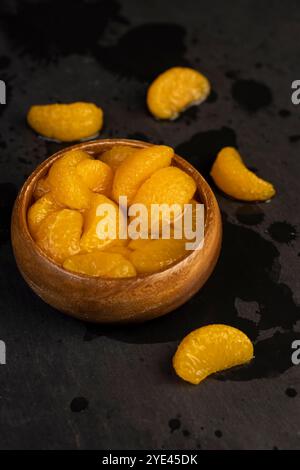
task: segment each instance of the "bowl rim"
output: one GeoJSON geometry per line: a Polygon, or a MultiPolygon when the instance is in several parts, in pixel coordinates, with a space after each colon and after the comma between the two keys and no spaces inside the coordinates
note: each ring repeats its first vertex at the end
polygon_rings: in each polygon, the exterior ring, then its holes
{"type": "Polygon", "coordinates": [[[174,153],[174,159],[181,169],[191,175],[196,183],[198,193],[202,200],[201,201],[204,205],[204,244],[202,250],[193,250],[177,262],[170,264],[166,269],[148,274],[137,274],[136,276],[125,278],[113,278],[86,274],[74,272],[65,268],[47,255],[37,244],[30,233],[27,216],[29,207],[24,202],[29,191],[31,193],[28,198],[28,205],[32,199],[33,192],[37,182],[46,175],[53,163],[60,158],[66,153],[73,150],[83,150],[95,157],[103,153],[98,148],[99,144],[109,147],[102,150],[103,152],[116,145],[124,145],[142,149],[156,144],[139,140],[118,138],[111,138],[109,139],[100,139],[89,141],[84,141],[74,145],[68,146],[58,151],[51,155],[39,164],[32,172],[22,185],[15,202],[14,211],[18,203],[19,214],[22,220],[20,226],[26,241],[35,251],[58,271],[63,275],[67,275],[80,280],[104,280],[114,284],[135,282],[147,278],[150,282],[153,277],[157,279],[159,275],[165,275],[167,271],[182,266],[204,249],[205,239],[209,240],[214,230],[212,217],[213,211],[209,203],[209,199],[214,202],[219,211],[219,207],[214,194],[210,186],[205,179],[192,164],[182,157],[174,153]]]}

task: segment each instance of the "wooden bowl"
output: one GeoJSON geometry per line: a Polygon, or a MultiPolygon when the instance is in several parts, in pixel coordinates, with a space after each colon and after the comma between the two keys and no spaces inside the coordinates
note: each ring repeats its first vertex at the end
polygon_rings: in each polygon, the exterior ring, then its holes
{"type": "Polygon", "coordinates": [[[101,153],[115,145],[125,145],[138,148],[144,148],[152,144],[139,141],[120,139],[106,139],[81,143],[58,152],[40,164],[26,181],[17,198],[13,209],[11,235],[15,258],[20,271],[28,285],[47,303],[62,312],[85,321],[101,323],[132,322],[139,322],[155,318],[174,310],[193,296],[204,284],[212,272],[219,255],[222,235],[221,219],[218,204],[210,187],[200,174],[188,162],[176,155],[174,159],[174,164],[192,176],[196,182],[199,200],[204,204],[205,214],[205,232],[204,247],[200,250],[191,251],[183,260],[161,272],[125,279],[108,279],[68,272],[53,261],[36,245],[29,232],[27,222],[27,211],[32,202],[32,197],[37,181],[46,175],[51,165],[71,148],[84,150],[96,157],[101,153]]]}

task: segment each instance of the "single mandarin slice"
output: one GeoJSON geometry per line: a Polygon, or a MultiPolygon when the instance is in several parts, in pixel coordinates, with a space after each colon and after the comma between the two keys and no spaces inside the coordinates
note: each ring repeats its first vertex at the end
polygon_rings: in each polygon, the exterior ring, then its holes
{"type": "Polygon", "coordinates": [[[103,111],[93,103],[79,102],[68,104],[35,105],[30,108],[27,117],[28,124],[39,134],[48,138],[66,142],[84,139],[98,134],[103,124],[103,111]]]}
{"type": "Polygon", "coordinates": [[[33,196],[35,200],[36,200],[43,196],[51,190],[49,183],[48,183],[46,178],[42,178],[39,180],[38,181],[34,190],[33,196]]]}
{"type": "MultiPolygon", "coordinates": [[[[183,219],[185,214],[186,214],[187,208],[187,204],[192,206],[191,207],[192,212],[191,215],[192,229],[195,229],[196,225],[196,207],[198,203],[195,198],[194,200],[194,198],[187,202],[186,204],[183,211],[180,214],[178,218],[180,220],[182,220],[183,219]]],[[[171,225],[173,228],[174,222],[172,220],[171,225]]]]}
{"type": "Polygon", "coordinates": [[[77,165],[81,162],[87,159],[90,159],[90,155],[83,151],[78,150],[74,150],[66,153],[58,160],[54,162],[49,171],[47,182],[51,188],[51,191],[54,197],[59,203],[72,209],[77,209],[79,210],[88,208],[90,204],[92,193],[90,190],[77,173],[77,165]]]}
{"type": "Polygon", "coordinates": [[[58,263],[62,263],[68,257],[72,256],[80,251],[80,245],[79,243],[82,231],[83,219],[82,215],[78,211],[67,209],[62,209],[49,215],[41,222],[36,235],[36,241],[39,247],[51,258],[58,263]]]}
{"type": "Polygon", "coordinates": [[[95,194],[92,199],[91,206],[84,214],[84,228],[80,243],[82,251],[91,252],[97,250],[101,250],[115,243],[118,237],[119,225],[119,207],[111,200],[103,195],[95,194]],[[115,226],[115,233],[109,233],[110,230],[114,230],[115,226]]]}
{"type": "Polygon", "coordinates": [[[150,111],[157,119],[167,119],[172,120],[177,118],[179,114],[187,108],[195,104],[199,104],[207,98],[210,92],[210,84],[206,77],[194,69],[183,67],[174,67],[167,70],[156,78],[149,88],[147,95],[147,104],[150,111]]]}
{"type": "Polygon", "coordinates": [[[108,278],[127,278],[136,276],[136,272],[134,267],[130,261],[120,254],[100,251],[84,254],[80,254],[70,257],[64,262],[63,267],[71,271],[92,276],[98,276],[108,278]]]}
{"type": "Polygon", "coordinates": [[[186,252],[185,247],[185,243],[183,240],[167,239],[158,239],[156,240],[151,240],[140,249],[136,249],[130,256],[129,258],[135,267],[138,273],[144,274],[149,273],[153,273],[164,269],[178,261],[185,256],[186,252]]]}
{"type": "Polygon", "coordinates": [[[157,145],[138,150],[127,157],[125,161],[117,168],[113,183],[113,199],[117,202],[119,202],[119,196],[127,196],[128,200],[128,204],[130,204],[141,184],[155,172],[159,169],[170,166],[174,151],[169,147],[161,145],[157,145]]]}
{"type": "Polygon", "coordinates": [[[93,191],[101,193],[108,194],[112,185],[113,175],[112,169],[105,163],[101,161],[93,159],[83,159],[76,167],[77,173],[88,188],[93,191]]]}
{"type": "MultiPolygon", "coordinates": [[[[113,246],[127,247],[129,242],[128,236],[125,230],[125,237],[128,237],[126,238],[117,238],[114,243],[113,246]]],[[[126,222],[125,223],[126,225],[126,222]]]]}
{"type": "Polygon", "coordinates": [[[132,240],[131,239],[128,245],[129,248],[133,250],[142,249],[150,242],[151,242],[151,239],[149,238],[145,239],[139,238],[136,239],[132,240]]]}
{"type": "MultiPolygon", "coordinates": [[[[147,209],[149,229],[151,225],[151,209],[153,204],[157,205],[166,204],[167,206],[178,205],[180,211],[182,209],[184,204],[188,203],[192,198],[196,190],[196,184],[192,177],[183,171],[176,167],[171,166],[157,171],[141,185],[133,199],[131,204],[142,204],[147,209]]],[[[172,220],[172,213],[166,215],[168,221],[172,220]]],[[[165,219],[164,214],[161,214],[161,219],[165,219]]],[[[141,214],[141,220],[143,217],[141,214]]]]}
{"type": "Polygon", "coordinates": [[[135,152],[137,151],[137,149],[133,147],[124,145],[116,145],[111,148],[111,149],[106,151],[100,155],[99,159],[111,167],[114,173],[116,170],[120,165],[120,164],[124,162],[127,157],[131,155],[135,152]]]}
{"type": "Polygon", "coordinates": [[[272,184],[258,177],[251,171],[247,169],[240,155],[236,149],[231,147],[224,147],[219,153],[211,169],[211,175],[215,183],[223,192],[232,197],[239,200],[252,201],[263,201],[268,200],[275,195],[275,190],[272,184]]]}
{"type": "Polygon", "coordinates": [[[50,214],[62,208],[56,201],[53,197],[51,193],[47,193],[39,199],[29,208],[28,213],[27,220],[28,218],[28,224],[31,235],[35,238],[39,227],[42,221],[50,214]]]}
{"type": "Polygon", "coordinates": [[[75,167],[81,162],[84,160],[93,158],[88,153],[82,150],[69,150],[60,158],[52,165],[52,167],[55,165],[61,167],[61,168],[65,167],[70,168],[75,167]]]}
{"type": "Polygon", "coordinates": [[[198,384],[209,375],[235,366],[244,364],[250,361],[253,357],[253,346],[249,338],[241,331],[231,326],[219,324],[215,324],[202,327],[192,332],[185,337],[180,344],[173,358],[173,366],[178,376],[187,381],[193,384],[198,384]]]}
{"type": "Polygon", "coordinates": [[[129,259],[132,252],[133,251],[126,246],[119,246],[114,244],[113,246],[110,246],[104,249],[105,252],[116,253],[123,255],[125,258],[129,259]]]}
{"type": "Polygon", "coordinates": [[[192,242],[195,238],[196,231],[201,229],[201,227],[197,227],[197,223],[199,223],[197,220],[197,206],[199,203],[195,199],[191,199],[188,204],[190,205],[188,214],[187,211],[188,206],[185,206],[185,210],[182,212],[181,217],[177,220],[171,223],[171,228],[175,238],[176,230],[179,230],[179,234],[181,234],[187,242],[192,242]],[[184,224],[191,224],[188,226],[184,226],[184,224]]]}

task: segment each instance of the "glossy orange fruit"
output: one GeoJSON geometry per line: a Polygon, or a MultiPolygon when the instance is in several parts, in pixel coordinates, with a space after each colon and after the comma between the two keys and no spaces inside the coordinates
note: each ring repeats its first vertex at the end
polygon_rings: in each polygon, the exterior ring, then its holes
{"type": "Polygon", "coordinates": [[[111,200],[103,195],[95,194],[92,199],[91,206],[84,214],[84,228],[80,243],[82,251],[91,252],[98,250],[102,250],[115,242],[118,237],[119,223],[119,207],[111,200]],[[97,214],[99,207],[105,208],[104,204],[108,206],[108,211],[105,210],[102,214],[98,215],[97,214]],[[109,225],[110,223],[113,230],[114,226],[114,223],[116,223],[116,229],[115,234],[110,235],[109,230],[109,225]],[[101,236],[99,239],[99,229],[101,236]]]}
{"type": "MultiPolygon", "coordinates": [[[[182,211],[183,205],[189,202],[192,198],[196,190],[196,184],[192,177],[177,167],[171,166],[158,170],[140,186],[133,199],[131,204],[142,204],[147,209],[149,230],[154,221],[151,217],[151,209],[153,204],[158,205],[165,204],[169,206],[176,205],[179,207],[179,211],[182,211]]],[[[172,221],[172,213],[166,213],[167,221],[172,221]]],[[[164,217],[164,213],[158,215],[162,220],[164,217]]],[[[141,215],[141,219],[143,219],[143,215],[141,215]]]]}
{"type": "Polygon", "coordinates": [[[168,167],[171,163],[174,152],[170,147],[159,145],[138,150],[127,157],[125,161],[117,168],[113,183],[113,189],[112,193],[114,201],[119,202],[119,196],[127,196],[128,204],[130,204],[142,183],[156,171],[161,168],[168,167]]]}
{"type": "Polygon", "coordinates": [[[80,177],[86,186],[91,190],[99,193],[108,194],[110,191],[112,183],[113,175],[112,169],[105,163],[99,160],[91,159],[83,159],[76,167],[77,173],[80,177]]]}
{"type": "Polygon", "coordinates": [[[110,149],[104,152],[100,155],[99,159],[111,167],[114,173],[116,170],[120,165],[120,164],[124,162],[127,157],[131,155],[135,152],[137,151],[137,149],[129,146],[123,145],[115,145],[110,149]]]}
{"type": "Polygon", "coordinates": [[[36,241],[39,247],[51,258],[58,263],[62,263],[66,258],[79,252],[80,250],[80,244],[79,244],[82,231],[83,219],[82,215],[77,210],[63,209],[58,211],[54,212],[49,215],[41,222],[36,234],[36,241]]]}
{"type": "Polygon", "coordinates": [[[210,92],[210,85],[208,79],[196,70],[185,67],[174,67],[167,70],[157,77],[148,89],[147,98],[147,104],[150,111],[157,119],[167,119],[171,120],[175,119],[187,108],[195,104],[199,104],[207,98],[210,92]]]}
{"type": "Polygon", "coordinates": [[[258,177],[246,167],[240,155],[236,149],[232,147],[224,147],[219,153],[211,169],[211,175],[215,183],[222,191],[235,199],[249,201],[263,201],[268,200],[275,195],[275,189],[272,184],[258,177]]]}
{"type": "Polygon", "coordinates": [[[52,194],[58,203],[73,209],[87,209],[90,204],[92,193],[77,172],[77,165],[84,160],[91,158],[89,154],[80,150],[73,150],[65,154],[58,160],[54,162],[49,171],[47,182],[50,185],[52,194]]]}
{"type": "Polygon", "coordinates": [[[147,273],[152,273],[163,270],[183,258],[186,253],[184,240],[166,239],[158,239],[156,240],[151,240],[144,244],[144,246],[135,250],[131,253],[129,258],[135,267],[138,273],[144,274],[147,273]]]}
{"type": "Polygon", "coordinates": [[[42,178],[37,182],[33,195],[34,199],[36,200],[43,196],[51,190],[50,186],[46,179],[47,178],[42,178]]]}
{"type": "Polygon", "coordinates": [[[136,272],[134,267],[129,260],[119,253],[113,253],[101,251],[97,251],[92,253],[80,254],[70,257],[64,262],[63,267],[71,271],[92,276],[98,276],[108,278],[127,278],[136,276],[136,272]]]}
{"type": "Polygon", "coordinates": [[[219,324],[214,324],[202,327],[188,334],[182,341],[178,347],[173,359],[173,365],[176,372],[179,377],[193,384],[198,384],[208,376],[216,372],[249,362],[253,357],[253,345],[249,338],[241,331],[231,326],[219,324]]]}
{"type": "Polygon", "coordinates": [[[31,233],[31,235],[35,238],[39,227],[41,223],[48,215],[61,209],[62,208],[55,200],[50,192],[49,192],[43,196],[39,199],[29,208],[27,217],[29,229],[31,233]]]}
{"type": "Polygon", "coordinates": [[[40,135],[53,139],[67,142],[79,140],[94,136],[99,132],[103,124],[103,110],[92,103],[80,102],[65,104],[33,105],[30,109],[27,116],[28,124],[40,135]]]}

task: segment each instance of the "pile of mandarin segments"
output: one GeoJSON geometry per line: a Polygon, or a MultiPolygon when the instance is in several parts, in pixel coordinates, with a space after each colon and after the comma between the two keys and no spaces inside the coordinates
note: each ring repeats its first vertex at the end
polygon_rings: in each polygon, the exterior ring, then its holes
{"type": "Polygon", "coordinates": [[[151,214],[151,204],[176,204],[183,208],[188,203],[195,205],[196,184],[193,178],[180,169],[172,165],[174,151],[169,147],[160,145],[139,149],[123,145],[117,145],[99,155],[97,159],[82,150],[70,150],[54,162],[45,178],[39,180],[34,193],[35,200],[28,212],[28,224],[30,232],[38,246],[48,257],[68,270],[88,275],[115,278],[123,278],[160,271],[180,260],[187,254],[185,238],[177,239],[171,234],[169,239],[164,238],[152,239],[148,236],[135,239],[118,237],[119,197],[126,196],[129,209],[132,204],[142,204],[151,214]],[[107,218],[107,213],[99,213],[98,207],[107,203],[116,219],[116,234],[112,238],[104,223],[103,228],[104,232],[100,238],[97,229],[102,219],[107,218]]]}

